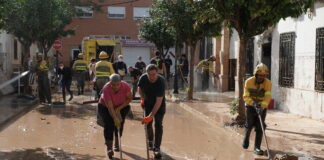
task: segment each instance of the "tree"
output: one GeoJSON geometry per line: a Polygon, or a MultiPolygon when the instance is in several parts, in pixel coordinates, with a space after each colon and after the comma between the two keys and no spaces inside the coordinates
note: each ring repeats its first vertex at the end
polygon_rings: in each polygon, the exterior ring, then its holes
{"type": "Polygon", "coordinates": [[[244,103],[243,98],[244,77],[245,73],[246,53],[246,48],[248,40],[254,36],[258,35],[264,32],[265,30],[279,22],[280,19],[290,17],[297,17],[303,13],[309,8],[313,1],[311,0],[245,0],[202,0],[210,10],[208,10],[207,14],[201,14],[206,19],[205,15],[209,16],[212,15],[220,16],[230,28],[234,28],[238,33],[240,40],[240,45],[239,52],[237,73],[238,77],[239,91],[239,107],[238,112],[239,114],[236,120],[241,123],[244,122],[245,116],[244,103]]]}
{"type": "Polygon", "coordinates": [[[216,16],[212,18],[206,19],[200,18],[202,14],[206,8],[204,3],[201,1],[195,1],[173,0],[164,0],[162,4],[158,13],[163,18],[166,23],[174,28],[176,35],[175,33],[176,40],[178,44],[184,43],[190,47],[189,76],[189,86],[188,99],[193,99],[193,92],[194,76],[193,78],[195,55],[196,45],[198,41],[207,36],[216,36],[220,35],[221,28],[222,24],[222,20],[216,16]]]}
{"type": "Polygon", "coordinates": [[[148,19],[144,20],[142,25],[140,29],[140,36],[146,40],[151,42],[154,43],[158,50],[162,53],[163,53],[163,57],[166,55],[169,49],[169,48],[173,46],[175,41],[174,38],[174,30],[170,27],[167,26],[162,20],[163,19],[155,18],[151,18],[153,19],[148,19]],[[166,49],[166,53],[164,55],[164,49],[166,49]]]}
{"type": "Polygon", "coordinates": [[[66,26],[71,23],[72,17],[74,14],[74,10],[73,6],[71,6],[69,2],[65,0],[41,0],[35,2],[39,3],[37,5],[38,10],[36,11],[38,16],[38,22],[39,20],[38,26],[41,30],[42,31],[37,33],[37,41],[39,48],[40,51],[44,53],[45,58],[47,58],[47,54],[55,40],[59,39],[59,38],[74,34],[74,30],[65,30],[65,26],[66,26]]]}
{"type": "Polygon", "coordinates": [[[4,9],[6,4],[6,0],[0,0],[0,30],[2,28],[3,24],[3,17],[4,9]]]}

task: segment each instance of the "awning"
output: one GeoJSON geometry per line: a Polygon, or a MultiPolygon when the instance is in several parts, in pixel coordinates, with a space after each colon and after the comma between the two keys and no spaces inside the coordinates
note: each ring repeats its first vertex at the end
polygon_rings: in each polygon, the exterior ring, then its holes
{"type": "Polygon", "coordinates": [[[101,46],[115,46],[115,41],[110,39],[98,39],[96,40],[98,45],[101,46]]]}

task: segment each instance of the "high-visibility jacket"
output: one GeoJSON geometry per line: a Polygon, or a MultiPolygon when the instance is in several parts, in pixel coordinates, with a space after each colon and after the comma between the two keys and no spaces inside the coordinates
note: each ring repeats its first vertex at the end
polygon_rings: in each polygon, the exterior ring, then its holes
{"type": "Polygon", "coordinates": [[[108,77],[112,74],[115,73],[114,68],[113,70],[113,66],[111,62],[100,60],[102,61],[97,62],[95,66],[95,69],[96,77],[108,77]]]}
{"type": "Polygon", "coordinates": [[[78,71],[86,71],[88,69],[87,62],[81,59],[77,60],[74,62],[72,69],[73,67],[73,70],[78,71]]]}
{"type": "Polygon", "coordinates": [[[46,72],[50,69],[49,68],[46,61],[44,60],[43,60],[37,64],[37,66],[36,71],[39,72],[46,72]]]}
{"type": "Polygon", "coordinates": [[[208,61],[208,59],[204,59],[206,60],[201,60],[197,65],[197,67],[200,67],[204,70],[208,70],[209,72],[213,72],[213,67],[214,69],[213,64],[213,62],[212,61],[208,61]]]}
{"type": "Polygon", "coordinates": [[[246,104],[250,106],[252,106],[255,101],[257,103],[262,106],[260,107],[267,108],[271,100],[271,92],[272,84],[270,80],[266,78],[264,79],[263,83],[259,84],[256,83],[256,79],[253,75],[253,77],[251,77],[245,81],[244,91],[243,98],[246,104]]]}

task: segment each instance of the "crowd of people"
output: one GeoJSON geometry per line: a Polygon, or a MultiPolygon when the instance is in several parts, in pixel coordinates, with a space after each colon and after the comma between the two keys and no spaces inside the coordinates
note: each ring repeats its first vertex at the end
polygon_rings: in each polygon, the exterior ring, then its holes
{"type": "MultiPolygon", "coordinates": [[[[173,62],[168,55],[166,59],[162,58],[160,52],[157,51],[155,55],[150,61],[149,66],[142,61],[142,57],[138,57],[134,66],[127,67],[122,55],[118,55],[118,62],[110,63],[108,54],[103,50],[99,55],[99,61],[92,59],[89,65],[85,60],[81,52],[78,56],[78,60],[75,61],[72,68],[66,66],[60,61],[56,70],[59,78],[59,84],[62,89],[63,99],[65,103],[65,89],[70,95],[69,101],[73,99],[73,92],[71,91],[72,77],[76,76],[78,96],[84,94],[84,88],[86,79],[93,81],[94,87],[98,101],[98,107],[97,123],[104,128],[104,133],[105,143],[107,147],[107,155],[109,159],[113,159],[114,152],[120,151],[119,139],[122,135],[126,116],[130,110],[130,103],[136,95],[137,90],[144,114],[142,122],[146,127],[147,139],[148,148],[154,152],[155,158],[161,158],[160,148],[163,134],[163,120],[166,109],[165,93],[166,87],[166,82],[170,77],[170,68],[173,62]],[[132,88],[127,82],[123,80],[128,73],[132,78],[132,88]],[[153,120],[155,125],[153,130],[153,120]]],[[[262,137],[264,123],[266,115],[266,109],[271,98],[271,81],[264,77],[268,72],[268,68],[262,63],[255,68],[254,76],[246,80],[243,97],[246,105],[246,116],[247,114],[245,136],[242,145],[245,150],[249,145],[249,139],[252,128],[255,127],[256,134],[255,141],[255,153],[260,155],[264,153],[260,148],[262,137]],[[258,118],[261,117],[262,125],[258,118]]],[[[49,67],[41,54],[37,54],[37,59],[36,72],[38,76],[39,98],[41,103],[52,103],[51,94],[48,76],[49,67]]],[[[213,55],[210,58],[200,61],[195,69],[202,68],[203,84],[203,89],[208,88],[208,81],[210,73],[214,74],[211,65],[216,59],[213,55]]],[[[189,71],[188,66],[188,60],[186,55],[181,55],[177,68],[183,84],[186,83],[189,71]]]]}

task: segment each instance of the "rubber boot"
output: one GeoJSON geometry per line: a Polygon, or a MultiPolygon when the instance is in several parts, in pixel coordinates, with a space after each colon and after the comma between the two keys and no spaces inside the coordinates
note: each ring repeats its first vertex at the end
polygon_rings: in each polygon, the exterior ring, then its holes
{"type": "Polygon", "coordinates": [[[113,158],[114,153],[112,149],[113,141],[112,140],[108,140],[107,142],[106,140],[107,151],[107,155],[110,160],[114,159],[113,158]]]}
{"type": "Polygon", "coordinates": [[[255,141],[255,145],[254,150],[255,154],[259,155],[263,155],[264,153],[264,151],[260,149],[261,144],[262,140],[263,133],[261,132],[263,131],[257,131],[256,134],[255,141]]]}
{"type": "Polygon", "coordinates": [[[149,150],[153,151],[153,143],[154,142],[150,141],[149,140],[148,145],[149,150]]]}
{"type": "Polygon", "coordinates": [[[115,152],[119,152],[120,151],[119,148],[119,141],[118,136],[115,136],[115,140],[114,149],[115,152]]]}
{"type": "Polygon", "coordinates": [[[66,95],[65,90],[66,89],[62,88],[62,92],[63,102],[66,103],[66,95]]]}
{"type": "Polygon", "coordinates": [[[68,101],[71,101],[73,98],[73,92],[71,91],[70,97],[68,101]]]}
{"type": "Polygon", "coordinates": [[[245,132],[245,134],[242,145],[243,148],[246,149],[249,147],[249,140],[252,129],[247,129],[246,127],[245,132]]]}
{"type": "Polygon", "coordinates": [[[161,159],[162,157],[161,153],[159,148],[154,148],[153,153],[154,151],[154,158],[157,159],[161,159]]]}

